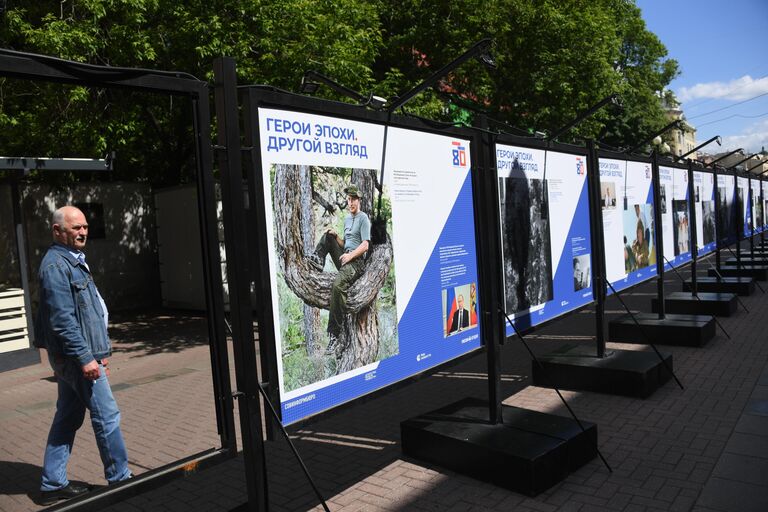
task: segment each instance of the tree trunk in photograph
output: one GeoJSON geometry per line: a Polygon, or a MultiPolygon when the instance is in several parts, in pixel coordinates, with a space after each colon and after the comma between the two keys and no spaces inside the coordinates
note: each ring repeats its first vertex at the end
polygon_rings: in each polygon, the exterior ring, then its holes
{"type": "MultiPolygon", "coordinates": [[[[301,186],[302,183],[312,182],[308,166],[278,165],[275,169],[273,196],[277,258],[287,286],[309,307],[328,309],[335,273],[318,271],[311,266],[307,259],[314,247],[315,241],[311,236],[312,216],[311,202],[312,198],[311,187],[301,186]]],[[[342,373],[376,361],[379,348],[378,317],[376,299],[388,274],[392,258],[391,240],[387,239],[385,243],[373,247],[366,261],[363,273],[353,284],[348,293],[347,309],[343,330],[336,345],[337,373],[342,373]]],[[[357,185],[364,197],[360,207],[373,219],[373,195],[375,188],[375,175],[373,171],[354,169],[351,182],[357,185]]]]}
{"type": "MultiPolygon", "coordinates": [[[[304,213],[301,217],[300,224],[301,237],[304,254],[310,254],[314,251],[313,236],[315,217],[313,208],[311,174],[308,166],[299,166],[298,181],[300,205],[300,210],[304,213]]],[[[311,357],[319,354],[322,350],[320,342],[322,335],[320,316],[320,310],[305,303],[303,307],[304,327],[307,354],[311,357]]]]}

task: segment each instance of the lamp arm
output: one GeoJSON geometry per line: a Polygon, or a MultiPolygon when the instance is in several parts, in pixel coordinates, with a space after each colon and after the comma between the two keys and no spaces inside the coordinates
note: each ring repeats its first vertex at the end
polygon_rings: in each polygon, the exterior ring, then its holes
{"type": "Polygon", "coordinates": [[[696,147],[684,154],[680,156],[676,159],[678,161],[683,160],[689,155],[693,153],[707,145],[712,142],[716,140],[718,140],[718,144],[720,145],[720,136],[719,135],[713,137],[696,147]]]}

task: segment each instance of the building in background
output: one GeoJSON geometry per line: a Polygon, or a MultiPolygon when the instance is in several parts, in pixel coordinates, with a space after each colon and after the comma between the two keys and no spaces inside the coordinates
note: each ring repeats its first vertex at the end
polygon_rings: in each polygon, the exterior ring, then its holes
{"type": "MultiPolygon", "coordinates": [[[[671,129],[663,139],[670,145],[670,153],[676,156],[680,156],[687,153],[696,147],[696,128],[688,123],[682,110],[679,103],[673,95],[666,95],[663,100],[664,107],[666,111],[669,121],[679,120],[683,121],[680,128],[671,129]]],[[[691,156],[695,158],[696,154],[691,156]]]]}

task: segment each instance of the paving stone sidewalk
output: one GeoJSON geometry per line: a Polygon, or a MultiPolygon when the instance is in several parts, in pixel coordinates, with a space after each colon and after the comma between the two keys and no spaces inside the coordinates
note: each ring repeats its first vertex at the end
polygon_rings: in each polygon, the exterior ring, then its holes
{"type": "MultiPolygon", "coordinates": [[[[662,347],[674,355],[675,370],[686,389],[680,390],[672,380],[646,400],[584,392],[563,392],[579,417],[599,425],[599,448],[612,467],[611,474],[597,458],[536,498],[529,498],[404,456],[400,448],[399,422],[468,396],[486,398],[485,354],[480,353],[452,366],[290,430],[292,437],[332,510],[470,511],[768,511],[768,299],[758,290],[733,317],[719,319],[731,340],[721,333],[702,348],[662,347]]],[[[210,379],[210,367],[202,320],[170,314],[166,318],[140,317],[135,328],[126,319],[114,364],[113,382],[122,411],[132,466],[141,472],[217,444],[210,379]],[[170,324],[159,341],[149,341],[163,320],[170,324]],[[162,339],[173,340],[174,350],[165,350],[162,339]]],[[[0,375],[0,482],[0,510],[37,510],[29,495],[36,489],[43,444],[52,413],[55,388],[42,365],[0,375]]],[[[238,457],[108,508],[113,511],[231,510],[246,501],[242,458],[238,457]]],[[[273,510],[322,510],[283,439],[267,442],[270,503],[273,510]]],[[[531,386],[531,362],[521,345],[513,339],[503,347],[502,389],[506,404],[568,416],[553,390],[531,386]]],[[[537,354],[544,354],[568,344],[593,344],[594,314],[587,309],[554,322],[526,337],[537,354]]],[[[74,478],[99,482],[101,471],[91,433],[84,428],[75,451],[74,478]]],[[[624,295],[633,311],[649,311],[656,284],[650,282],[624,295]]],[[[680,290],[679,278],[669,272],[665,280],[669,291],[680,290]]],[[[621,304],[611,298],[607,308],[612,315],[624,314],[621,304]]],[[[642,345],[608,345],[617,348],[648,349],[642,345]]]]}

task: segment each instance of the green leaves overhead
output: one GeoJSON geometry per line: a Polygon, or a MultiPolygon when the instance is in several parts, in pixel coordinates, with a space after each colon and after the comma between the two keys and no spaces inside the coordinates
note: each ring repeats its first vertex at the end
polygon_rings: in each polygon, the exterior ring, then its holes
{"type": "MultiPolygon", "coordinates": [[[[434,88],[417,96],[405,107],[408,112],[444,120],[456,118],[458,106],[487,112],[491,117],[524,129],[553,131],[610,93],[619,93],[626,109],[620,115],[606,107],[565,137],[603,137],[610,145],[630,145],[666,123],[659,96],[678,71],[676,62],[666,58],[666,50],[655,35],[647,31],[633,0],[456,0],[449,2],[418,0],[190,0],[182,3],[174,0],[7,0],[0,11],[0,43],[3,47],[96,64],[183,71],[211,81],[213,59],[224,54],[236,58],[240,83],[265,83],[296,92],[304,71],[314,69],[353,89],[392,98],[410,89],[483,37],[493,37],[498,70],[490,72],[475,60],[463,64],[434,88]]],[[[0,79],[0,142],[6,155],[102,157],[107,151],[117,151],[117,177],[138,177],[160,185],[189,180],[194,156],[189,104],[183,99],[114,90],[102,90],[0,79]]],[[[323,87],[319,95],[350,102],[323,87]]]]}
{"type": "MultiPolygon", "coordinates": [[[[665,123],[658,95],[677,73],[676,61],[666,59],[666,50],[655,35],[647,31],[638,9],[631,0],[541,0],[495,0],[484,2],[461,0],[439,4],[418,0],[386,1],[384,29],[389,35],[388,44],[376,66],[378,79],[391,68],[399,69],[410,86],[461,53],[475,41],[483,37],[493,37],[496,43],[494,53],[499,68],[489,73],[476,65],[466,65],[452,73],[449,89],[494,117],[524,129],[553,131],[611,93],[619,93],[626,108],[623,115],[605,108],[574,129],[572,136],[607,136],[611,145],[629,144],[665,123]],[[428,56],[429,65],[425,65],[423,55],[428,56]]],[[[435,112],[439,98],[423,96],[417,107],[435,112]]]]}

